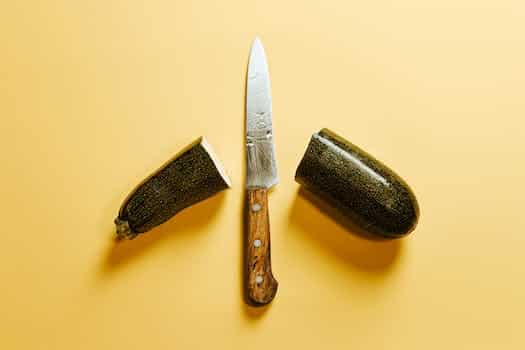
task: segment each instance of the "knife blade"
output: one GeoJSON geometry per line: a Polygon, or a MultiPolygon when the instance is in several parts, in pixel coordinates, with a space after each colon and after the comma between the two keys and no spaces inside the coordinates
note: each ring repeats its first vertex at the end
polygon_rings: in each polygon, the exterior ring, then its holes
{"type": "Polygon", "coordinates": [[[249,60],[246,93],[246,163],[247,217],[246,262],[246,278],[245,285],[247,293],[248,302],[255,305],[265,305],[272,301],[277,291],[278,283],[273,276],[271,266],[270,233],[268,202],[268,190],[278,183],[272,124],[272,105],[268,67],[264,47],[258,37],[253,41],[249,60]]]}

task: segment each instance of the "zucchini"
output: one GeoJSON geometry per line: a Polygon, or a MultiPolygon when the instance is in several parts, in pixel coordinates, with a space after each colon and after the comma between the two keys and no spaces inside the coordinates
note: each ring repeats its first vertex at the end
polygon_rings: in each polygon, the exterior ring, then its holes
{"type": "Polygon", "coordinates": [[[117,237],[131,239],[154,228],[168,220],[180,211],[221,191],[231,187],[231,183],[223,167],[205,138],[201,137],[185,148],[137,186],[124,201],[115,220],[117,237]]]}
{"type": "Polygon", "coordinates": [[[306,151],[297,169],[295,178],[300,184],[336,209],[336,213],[341,214],[365,233],[385,238],[396,238],[404,236],[414,230],[419,217],[419,207],[415,196],[408,184],[392,170],[381,162],[363,150],[328,129],[323,129],[313,135],[306,151]]]}

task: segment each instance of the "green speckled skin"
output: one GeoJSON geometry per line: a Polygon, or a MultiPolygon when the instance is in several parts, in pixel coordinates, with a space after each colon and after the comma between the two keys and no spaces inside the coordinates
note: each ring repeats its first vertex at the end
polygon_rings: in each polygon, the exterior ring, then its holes
{"type": "Polygon", "coordinates": [[[118,217],[115,221],[119,237],[134,238],[137,234],[145,232],[163,223],[183,209],[207,198],[229,187],[228,180],[223,177],[217,168],[204,144],[200,138],[185,149],[139,185],[127,198],[121,206],[118,217]]]}
{"type": "Polygon", "coordinates": [[[366,232],[385,238],[396,238],[404,236],[413,230],[417,223],[419,215],[419,208],[415,196],[407,184],[389,168],[361,149],[327,129],[313,135],[303,158],[296,172],[296,181],[332,205],[342,214],[366,232]]]}

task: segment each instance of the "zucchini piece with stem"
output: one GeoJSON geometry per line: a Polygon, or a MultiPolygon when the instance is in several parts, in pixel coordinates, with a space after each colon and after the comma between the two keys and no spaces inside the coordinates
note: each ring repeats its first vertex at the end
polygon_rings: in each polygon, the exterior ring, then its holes
{"type": "Polygon", "coordinates": [[[117,238],[133,239],[138,235],[146,232],[168,220],[180,211],[221,191],[231,187],[231,182],[219,160],[204,137],[200,137],[185,148],[137,186],[124,201],[115,220],[117,238]]]}

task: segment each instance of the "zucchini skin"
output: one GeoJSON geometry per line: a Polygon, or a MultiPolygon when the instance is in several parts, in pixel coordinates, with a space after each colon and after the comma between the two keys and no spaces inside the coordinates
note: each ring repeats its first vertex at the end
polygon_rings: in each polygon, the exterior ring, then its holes
{"type": "Polygon", "coordinates": [[[218,168],[217,162],[210,153],[210,149],[202,138],[200,138],[191,144],[147,178],[130,193],[121,206],[118,216],[115,220],[118,238],[134,239],[138,234],[144,233],[165,222],[180,211],[221,191],[230,187],[229,179],[218,168]]]}
{"type": "Polygon", "coordinates": [[[381,162],[363,150],[328,129],[323,129],[312,136],[307,149],[297,169],[295,177],[296,181],[336,209],[338,213],[342,215],[367,233],[380,238],[399,238],[413,231],[417,224],[419,217],[419,206],[415,196],[408,184],[392,170],[381,162]]]}

